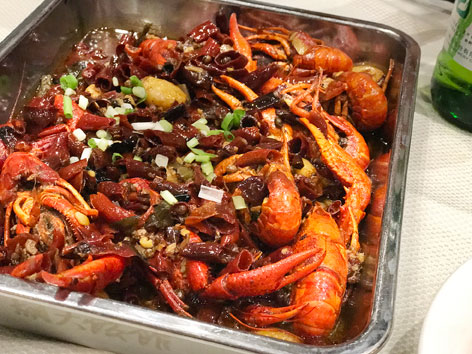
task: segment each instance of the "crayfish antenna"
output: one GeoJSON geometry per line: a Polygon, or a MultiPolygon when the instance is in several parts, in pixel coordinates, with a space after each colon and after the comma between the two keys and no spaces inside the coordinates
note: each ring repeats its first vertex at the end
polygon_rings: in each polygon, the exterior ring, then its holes
{"type": "Polygon", "coordinates": [[[162,280],[156,277],[152,272],[153,271],[149,269],[147,273],[148,279],[157,291],[161,293],[167,303],[172,309],[176,313],[185,317],[192,318],[194,317],[185,310],[189,308],[177,295],[173,289],[170,283],[167,279],[162,280]]]}

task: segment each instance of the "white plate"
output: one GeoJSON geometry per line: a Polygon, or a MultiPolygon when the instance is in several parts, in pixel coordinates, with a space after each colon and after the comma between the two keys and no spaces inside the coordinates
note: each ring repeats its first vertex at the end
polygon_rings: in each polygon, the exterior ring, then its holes
{"type": "Polygon", "coordinates": [[[419,344],[418,353],[421,354],[464,354],[472,353],[472,259],[461,266],[449,277],[435,297],[424,321],[419,344]]]}

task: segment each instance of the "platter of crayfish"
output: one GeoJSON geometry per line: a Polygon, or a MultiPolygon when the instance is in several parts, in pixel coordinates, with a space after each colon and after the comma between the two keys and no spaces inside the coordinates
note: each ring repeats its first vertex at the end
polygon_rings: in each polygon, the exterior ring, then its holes
{"type": "Polygon", "coordinates": [[[361,32],[332,25],[320,32],[294,21],[280,21],[271,12],[243,11],[229,5],[176,34],[148,24],[135,31],[116,27],[92,27],[69,48],[55,69],[41,74],[32,94],[20,104],[17,96],[7,122],[0,126],[0,203],[2,210],[1,273],[63,291],[90,294],[100,301],[116,301],[160,313],[175,314],[175,321],[199,321],[260,336],[262,342],[276,340],[313,347],[338,345],[363,333],[380,310],[375,299],[376,278],[384,276],[395,277],[395,272],[376,274],[387,254],[382,222],[399,223],[401,216],[383,215],[388,205],[389,179],[391,162],[405,159],[405,152],[391,153],[399,130],[411,129],[410,123],[398,120],[401,87],[406,61],[397,53],[384,53],[372,61],[354,45],[362,39],[361,32]],[[345,41],[331,43],[334,29],[345,41]]]}

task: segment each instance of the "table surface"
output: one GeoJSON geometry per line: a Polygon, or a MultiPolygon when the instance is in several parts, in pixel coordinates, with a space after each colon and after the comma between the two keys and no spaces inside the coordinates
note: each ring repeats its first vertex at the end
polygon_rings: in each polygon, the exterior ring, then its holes
{"type": "MultiPolygon", "coordinates": [[[[409,34],[420,44],[422,53],[408,173],[401,240],[400,260],[393,330],[381,353],[412,353],[416,352],[422,324],[430,304],[441,285],[454,270],[472,256],[472,237],[469,233],[472,228],[472,205],[469,201],[468,187],[472,185],[472,153],[471,134],[447,123],[439,117],[430,104],[429,83],[437,54],[441,48],[449,15],[433,6],[411,1],[387,0],[344,0],[316,1],[304,0],[290,6],[382,23],[395,27],[409,34]]],[[[104,352],[0,327],[0,341],[3,353],[33,353],[37,354],[62,353],[99,354],[104,352]]],[[[0,0],[0,41],[40,4],[42,0],[0,0]]],[[[290,3],[285,0],[265,0],[281,5],[290,3]]]]}

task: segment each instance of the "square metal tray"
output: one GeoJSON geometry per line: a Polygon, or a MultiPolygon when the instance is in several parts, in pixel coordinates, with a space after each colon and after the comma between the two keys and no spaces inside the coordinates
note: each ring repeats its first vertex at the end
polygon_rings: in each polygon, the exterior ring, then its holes
{"type": "Polygon", "coordinates": [[[336,345],[322,347],[290,343],[159,312],[123,303],[74,292],[70,293],[45,284],[28,282],[5,275],[0,275],[0,324],[93,347],[121,353],[233,353],[250,352],[291,353],[371,353],[379,350],[388,337],[392,324],[399,252],[400,233],[407,165],[413,118],[420,49],[415,41],[400,31],[378,24],[253,2],[189,0],[83,0],[79,1],[47,0],[1,43],[0,52],[0,122],[5,122],[14,108],[18,93],[18,108],[30,97],[41,76],[53,70],[62,61],[72,45],[92,29],[105,26],[139,31],[145,22],[153,22],[153,31],[172,37],[179,37],[204,20],[213,18],[220,8],[237,12],[240,23],[248,25],[282,25],[291,29],[301,29],[335,46],[342,48],[357,62],[366,61],[385,67],[391,57],[396,61],[396,68],[387,94],[389,101],[389,122],[381,133],[392,149],[386,181],[380,181],[388,185],[381,230],[377,232],[367,216],[361,225],[361,241],[366,258],[361,278],[343,309],[341,319],[344,329],[336,345]]]}

